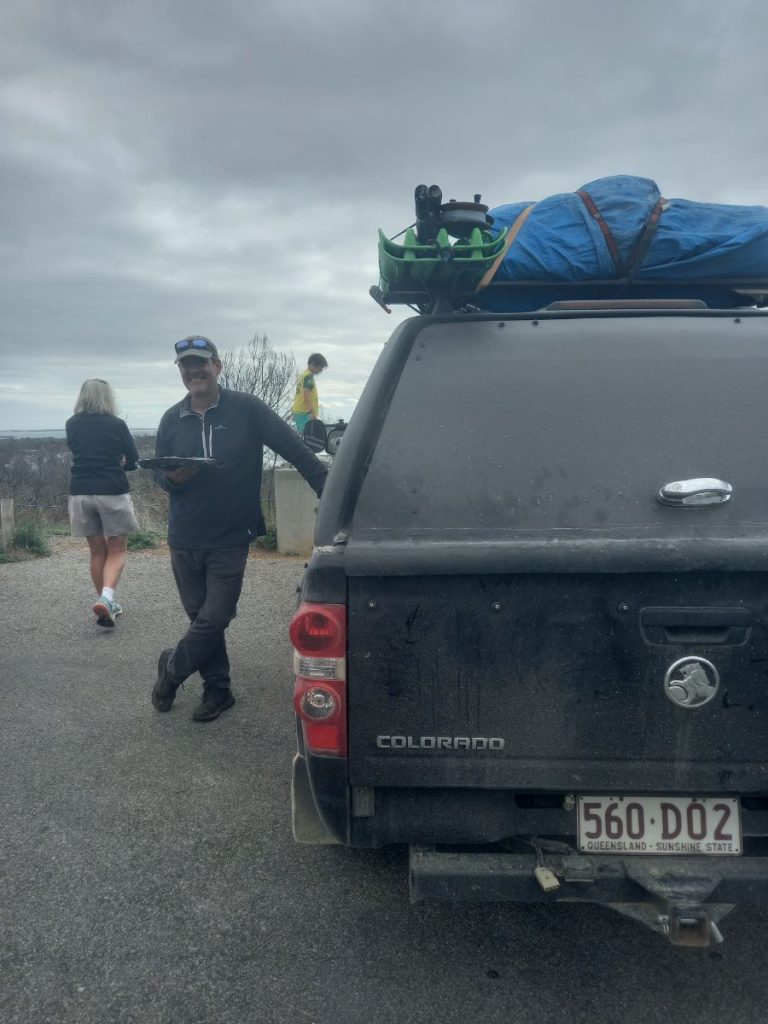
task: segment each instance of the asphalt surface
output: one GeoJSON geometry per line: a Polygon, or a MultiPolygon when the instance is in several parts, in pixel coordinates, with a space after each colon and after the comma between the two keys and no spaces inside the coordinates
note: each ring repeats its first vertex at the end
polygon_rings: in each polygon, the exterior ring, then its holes
{"type": "Polygon", "coordinates": [[[61,542],[52,558],[0,567],[0,1020],[5,1024],[109,1024],[113,1022],[330,1024],[439,1021],[532,1024],[562,1022],[678,1022],[752,1024],[766,1019],[768,912],[741,907],[723,922],[726,944],[712,951],[682,949],[605,909],[587,906],[412,906],[408,903],[405,849],[374,852],[295,846],[290,831],[289,775],[293,744],[290,655],[285,633],[303,563],[278,559],[251,562],[238,618],[230,629],[230,649],[238,703],[215,723],[195,724],[189,718],[200,684],[191,679],[169,715],[157,715],[148,702],[158,654],[184,627],[166,555],[132,554],[119,594],[126,613],[112,632],[94,626],[85,557],[80,549],[61,542]]]}

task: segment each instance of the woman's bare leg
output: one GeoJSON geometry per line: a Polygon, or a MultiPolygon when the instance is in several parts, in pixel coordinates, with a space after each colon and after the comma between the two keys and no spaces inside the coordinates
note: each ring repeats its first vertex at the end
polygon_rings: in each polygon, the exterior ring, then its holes
{"type": "Polygon", "coordinates": [[[103,570],[103,577],[102,586],[116,589],[126,562],[127,552],[127,536],[120,536],[105,538],[106,558],[103,570]]]}
{"type": "Polygon", "coordinates": [[[94,535],[86,538],[90,551],[90,574],[98,595],[101,594],[104,583],[104,571],[108,553],[108,540],[102,535],[94,535]]]}

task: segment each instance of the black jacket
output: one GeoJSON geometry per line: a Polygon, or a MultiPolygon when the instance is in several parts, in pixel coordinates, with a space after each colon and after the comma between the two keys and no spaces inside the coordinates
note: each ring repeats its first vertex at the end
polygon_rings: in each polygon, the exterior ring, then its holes
{"type": "Polygon", "coordinates": [[[155,473],[155,479],[170,494],[168,541],[171,547],[194,549],[222,548],[244,544],[266,532],[261,508],[260,495],[264,444],[292,463],[319,496],[328,470],[304,444],[297,433],[257,397],[240,392],[220,388],[218,405],[207,410],[203,416],[191,411],[188,396],[163,414],[156,440],[156,456],[207,456],[223,463],[220,468],[205,467],[184,484],[176,486],[170,483],[164,473],[155,473]]]}
{"type": "Polygon", "coordinates": [[[110,414],[99,414],[77,413],[66,422],[66,441],[73,455],[69,493],[73,495],[93,494],[114,495],[130,492],[125,470],[135,470],[138,453],[133,439],[124,421],[110,414]],[[126,460],[125,466],[120,466],[123,455],[126,460]]]}

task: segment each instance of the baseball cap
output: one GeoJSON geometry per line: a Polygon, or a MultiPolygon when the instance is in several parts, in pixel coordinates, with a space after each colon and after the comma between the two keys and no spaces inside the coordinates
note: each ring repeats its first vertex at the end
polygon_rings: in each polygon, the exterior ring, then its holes
{"type": "Polygon", "coordinates": [[[178,363],[183,359],[190,356],[209,359],[219,359],[217,348],[207,337],[199,336],[191,336],[176,342],[174,347],[176,354],[175,364],[178,363]]]}

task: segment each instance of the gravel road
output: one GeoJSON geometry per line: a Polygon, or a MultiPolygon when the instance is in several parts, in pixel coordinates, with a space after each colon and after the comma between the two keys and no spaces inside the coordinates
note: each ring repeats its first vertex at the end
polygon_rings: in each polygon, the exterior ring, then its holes
{"type": "Polygon", "coordinates": [[[0,566],[0,773],[0,1019],[5,1024],[172,1024],[271,1024],[376,1024],[425,1021],[541,1024],[581,1022],[751,1024],[763,1019],[768,989],[763,950],[768,941],[768,913],[743,907],[724,921],[725,945],[713,951],[684,951],[606,910],[590,907],[409,906],[405,849],[371,852],[297,847],[291,839],[288,784],[293,742],[290,653],[285,634],[302,562],[263,557],[250,563],[238,618],[229,632],[237,705],[213,724],[194,724],[189,717],[200,683],[191,679],[168,715],[155,714],[148,701],[158,653],[185,625],[165,553],[132,553],[120,595],[126,613],[113,632],[94,626],[85,557],[79,545],[59,540],[52,558],[0,566]]]}

